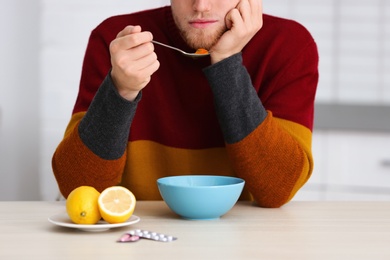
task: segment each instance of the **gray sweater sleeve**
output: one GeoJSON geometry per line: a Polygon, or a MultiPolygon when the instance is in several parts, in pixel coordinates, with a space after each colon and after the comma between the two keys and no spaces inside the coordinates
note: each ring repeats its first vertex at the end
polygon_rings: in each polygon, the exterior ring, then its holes
{"type": "Polygon", "coordinates": [[[213,93],[217,116],[226,142],[230,144],[240,141],[253,131],[257,126],[261,124],[268,114],[263,106],[254,88],[249,74],[242,63],[242,55],[239,53],[204,69],[204,73],[211,87],[213,93]]]}
{"type": "Polygon", "coordinates": [[[81,139],[86,146],[98,156],[104,159],[111,160],[120,158],[124,153],[127,146],[130,127],[135,114],[138,103],[141,98],[141,92],[133,102],[131,102],[121,97],[114,86],[111,78],[109,74],[105,79],[98,90],[85,115],[81,121],[78,128],[79,134],[81,139]]]}

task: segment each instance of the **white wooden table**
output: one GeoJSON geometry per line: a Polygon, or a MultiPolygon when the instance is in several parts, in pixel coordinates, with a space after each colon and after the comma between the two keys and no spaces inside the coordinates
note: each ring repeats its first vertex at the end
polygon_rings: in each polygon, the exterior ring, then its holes
{"type": "Polygon", "coordinates": [[[70,228],[56,226],[48,221],[48,217],[65,211],[64,202],[0,202],[0,259],[171,259],[297,259],[308,259],[313,260],[328,259],[376,259],[390,259],[390,202],[291,202],[280,209],[265,209],[256,207],[247,202],[240,202],[226,215],[217,220],[205,221],[197,221],[183,220],[171,212],[164,202],[143,202],[139,201],[134,214],[140,217],[141,221],[131,226],[112,229],[102,232],[88,232],[70,228]],[[167,243],[144,240],[132,243],[117,243],[116,240],[129,229],[144,229],[176,236],[178,240],[167,243]]]}

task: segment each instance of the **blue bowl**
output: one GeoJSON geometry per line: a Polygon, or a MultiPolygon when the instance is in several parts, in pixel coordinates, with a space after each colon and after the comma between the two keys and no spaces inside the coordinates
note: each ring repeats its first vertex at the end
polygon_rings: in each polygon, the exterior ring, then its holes
{"type": "Polygon", "coordinates": [[[218,218],[227,213],[235,204],[241,195],[245,182],[243,179],[225,176],[198,175],[186,175],[182,176],[178,176],[166,177],[158,179],[157,183],[161,196],[171,210],[182,217],[188,219],[201,220],[218,218]]]}

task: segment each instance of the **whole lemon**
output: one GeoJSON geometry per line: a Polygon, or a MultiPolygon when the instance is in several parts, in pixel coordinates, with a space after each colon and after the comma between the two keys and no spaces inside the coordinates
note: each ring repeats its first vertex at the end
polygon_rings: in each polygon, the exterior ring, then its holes
{"type": "Polygon", "coordinates": [[[101,215],[99,209],[98,203],[98,199],[100,194],[94,187],[88,186],[80,186],[72,191],[67,198],[66,203],[66,210],[68,215],[72,221],[77,224],[95,224],[101,219],[101,215]]]}

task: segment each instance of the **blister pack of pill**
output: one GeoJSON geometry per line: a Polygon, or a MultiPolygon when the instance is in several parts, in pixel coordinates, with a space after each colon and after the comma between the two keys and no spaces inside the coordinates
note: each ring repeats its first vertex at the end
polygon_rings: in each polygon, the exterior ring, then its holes
{"type": "Polygon", "coordinates": [[[117,242],[135,242],[141,239],[147,239],[162,242],[171,242],[178,239],[176,237],[169,235],[164,234],[151,231],[137,229],[135,230],[131,230],[122,235],[117,242]]]}

